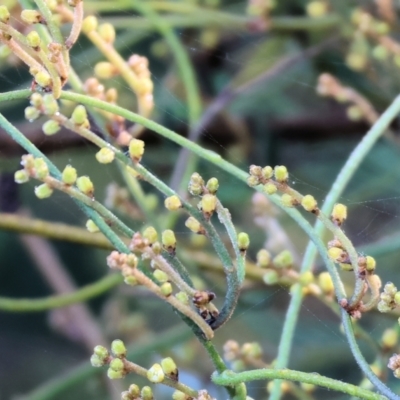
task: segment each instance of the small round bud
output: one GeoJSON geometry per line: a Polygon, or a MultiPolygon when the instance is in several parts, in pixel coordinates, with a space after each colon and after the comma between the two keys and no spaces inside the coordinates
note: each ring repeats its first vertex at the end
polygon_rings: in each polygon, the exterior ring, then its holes
{"type": "Polygon", "coordinates": [[[273,285],[277,284],[279,280],[279,276],[277,272],[277,271],[270,269],[266,269],[264,274],[262,278],[264,282],[268,285],[273,285]]]}
{"type": "Polygon", "coordinates": [[[21,18],[25,23],[30,24],[34,24],[41,23],[43,20],[42,16],[40,12],[36,10],[30,10],[26,9],[21,11],[21,18]]]}
{"type": "Polygon", "coordinates": [[[322,291],[326,294],[332,294],[334,291],[334,287],[332,279],[329,273],[327,272],[323,272],[319,274],[318,279],[318,283],[322,291]]]}
{"type": "Polygon", "coordinates": [[[241,349],[241,354],[245,356],[245,357],[256,358],[261,358],[261,357],[263,353],[262,349],[259,343],[257,342],[252,342],[250,343],[244,343],[241,349]]]}
{"type": "Polygon", "coordinates": [[[4,23],[8,23],[10,18],[10,14],[8,9],[5,5],[1,5],[3,6],[0,6],[0,21],[4,23]]]}
{"type": "Polygon", "coordinates": [[[301,204],[305,210],[311,212],[315,212],[317,209],[317,202],[313,196],[311,195],[306,195],[302,198],[301,203],[301,204]]]}
{"type": "Polygon", "coordinates": [[[46,71],[42,70],[43,71],[40,71],[34,75],[34,78],[38,85],[44,88],[49,87],[51,86],[52,82],[52,80],[50,76],[46,71]]]}
{"type": "Polygon", "coordinates": [[[165,374],[170,378],[176,381],[178,381],[178,377],[179,373],[178,369],[174,361],[171,357],[168,357],[161,360],[161,366],[165,374]]]}
{"type": "Polygon", "coordinates": [[[79,126],[85,124],[87,121],[88,120],[86,108],[82,105],[77,105],[79,106],[76,106],[71,116],[71,121],[75,124],[79,126]]]}
{"type": "Polygon", "coordinates": [[[299,277],[299,283],[303,285],[307,285],[313,282],[314,280],[314,276],[312,272],[311,271],[307,271],[302,273],[301,273],[299,277]]]}
{"type": "Polygon", "coordinates": [[[257,266],[264,268],[268,267],[271,261],[271,256],[269,252],[265,249],[260,249],[262,250],[259,250],[256,257],[257,261],[257,266]]]}
{"type": "Polygon", "coordinates": [[[188,187],[189,192],[193,195],[196,196],[200,195],[203,193],[204,181],[202,177],[196,172],[194,172],[191,176],[188,187]]]}
{"type": "Polygon", "coordinates": [[[42,158],[35,158],[33,163],[33,167],[35,171],[35,173],[34,174],[36,178],[41,179],[41,180],[45,178],[49,175],[49,171],[48,166],[44,159],[42,158]]]}
{"type": "MultiPolygon", "coordinates": [[[[43,110],[45,114],[50,116],[56,114],[59,110],[58,104],[56,100],[52,94],[47,94],[42,97],[42,104],[43,110]]],[[[31,98],[31,102],[32,104],[32,99],[33,95],[31,98]]]]}
{"type": "Polygon", "coordinates": [[[167,282],[169,281],[169,277],[165,272],[158,269],[156,269],[153,273],[154,278],[159,282],[162,283],[167,282]]]}
{"type": "Polygon", "coordinates": [[[342,262],[344,259],[346,253],[343,250],[343,249],[336,247],[332,247],[328,249],[328,255],[333,261],[338,262],[342,262]]]}
{"type": "Polygon", "coordinates": [[[215,195],[209,194],[204,194],[200,202],[201,209],[205,214],[210,215],[215,211],[217,204],[217,199],[215,195]]]}
{"type": "Polygon", "coordinates": [[[262,169],[262,177],[265,179],[271,179],[273,177],[274,171],[272,167],[271,166],[267,166],[262,169]]]}
{"type": "Polygon", "coordinates": [[[346,113],[348,118],[352,121],[358,121],[362,120],[363,116],[363,112],[358,105],[352,105],[348,107],[347,106],[346,113]]]}
{"type": "Polygon", "coordinates": [[[398,341],[398,334],[396,330],[392,329],[389,328],[384,331],[382,335],[382,346],[383,346],[385,350],[391,349],[396,346],[396,345],[398,341]]]}
{"type": "Polygon", "coordinates": [[[274,171],[275,178],[278,182],[283,183],[284,183],[288,180],[288,176],[289,177],[287,168],[284,166],[275,166],[274,171]]]}
{"type": "Polygon", "coordinates": [[[102,61],[103,62],[98,62],[94,67],[94,73],[98,78],[103,79],[109,79],[115,76],[118,72],[118,71],[115,66],[111,63],[110,62],[102,61]]]}
{"type": "Polygon", "coordinates": [[[94,222],[94,221],[90,219],[86,222],[86,226],[87,230],[91,233],[94,233],[99,232],[99,228],[98,227],[94,222]]]}
{"type": "Polygon", "coordinates": [[[384,293],[388,294],[394,297],[397,292],[397,287],[392,283],[394,282],[387,282],[384,287],[384,293]]]}
{"type": "Polygon", "coordinates": [[[36,48],[40,46],[41,40],[39,34],[35,31],[30,31],[26,37],[29,46],[36,48]]]}
{"type": "Polygon", "coordinates": [[[122,379],[125,375],[124,371],[122,370],[120,370],[116,371],[110,368],[107,370],[107,374],[108,378],[113,380],[116,379],[122,379]]]}
{"type": "Polygon", "coordinates": [[[82,176],[78,178],[77,179],[76,183],[79,190],[83,193],[90,197],[93,197],[94,191],[94,186],[92,182],[88,176],[82,176]]]}
{"type": "Polygon", "coordinates": [[[101,367],[105,365],[104,361],[95,354],[93,354],[90,359],[90,362],[93,367],[101,367]]]}
{"type": "Polygon", "coordinates": [[[164,282],[160,287],[161,292],[164,296],[168,297],[173,293],[173,289],[171,283],[167,282],[164,282]]]}
{"type": "Polygon", "coordinates": [[[171,230],[166,230],[162,232],[162,243],[165,248],[170,252],[174,252],[176,247],[176,238],[174,232],[171,230]]]}
{"type": "Polygon", "coordinates": [[[107,164],[111,163],[114,159],[115,157],[115,153],[110,149],[106,147],[102,148],[96,153],[96,158],[99,163],[103,164],[107,164]]]}
{"type": "Polygon", "coordinates": [[[344,205],[339,203],[334,205],[331,215],[332,221],[338,224],[339,225],[341,225],[347,217],[347,207],[344,205]]]}
{"type": "Polygon", "coordinates": [[[124,283],[128,285],[134,287],[132,286],[137,286],[139,284],[137,279],[136,277],[132,275],[129,275],[124,277],[124,283]]]}
{"type": "Polygon", "coordinates": [[[128,391],[131,396],[135,398],[140,396],[140,389],[138,385],[134,384],[131,384],[129,387],[128,391]]]}
{"type": "Polygon", "coordinates": [[[219,185],[218,179],[214,177],[208,180],[206,186],[207,189],[210,194],[214,194],[218,191],[219,185]]]}
{"type": "Polygon", "coordinates": [[[175,296],[182,304],[189,305],[189,298],[187,294],[188,293],[182,292],[177,292],[175,296]]]}
{"type": "Polygon", "coordinates": [[[280,253],[274,257],[273,262],[274,266],[277,268],[287,268],[292,266],[293,264],[293,257],[290,251],[286,250],[285,250],[280,253]]]}
{"type": "Polygon", "coordinates": [[[40,112],[37,108],[30,106],[25,108],[24,113],[26,119],[31,122],[34,120],[35,120],[40,116],[40,112]]]}
{"type": "Polygon", "coordinates": [[[258,185],[260,183],[259,178],[259,177],[251,175],[247,178],[247,183],[250,187],[254,187],[258,185]]]}
{"type": "Polygon", "coordinates": [[[14,181],[19,184],[25,183],[29,181],[29,175],[27,171],[25,170],[19,170],[14,173],[14,181]]]}
{"type": "Polygon", "coordinates": [[[55,134],[60,130],[60,126],[58,122],[54,120],[48,120],[43,124],[42,129],[45,135],[50,136],[55,134]]]}
{"type": "Polygon", "coordinates": [[[184,393],[178,390],[175,390],[172,395],[172,399],[175,400],[189,400],[189,397],[184,393]]]}
{"type": "Polygon", "coordinates": [[[108,358],[109,357],[109,353],[107,349],[104,346],[98,345],[94,347],[94,354],[102,360],[104,360],[108,358]]]}
{"type": "Polygon", "coordinates": [[[153,383],[160,383],[164,380],[165,376],[164,372],[161,366],[162,365],[155,363],[147,372],[147,379],[153,383]]]}
{"type": "Polygon", "coordinates": [[[96,30],[98,25],[98,21],[96,17],[92,16],[88,16],[83,20],[82,27],[82,31],[86,34],[91,32],[92,31],[96,30]]]}
{"type": "Polygon", "coordinates": [[[109,44],[111,44],[114,42],[116,34],[113,25],[109,23],[104,23],[98,26],[98,32],[102,39],[109,44]]]}
{"type": "Polygon", "coordinates": [[[114,355],[119,358],[123,358],[126,356],[127,350],[123,341],[118,339],[117,339],[113,341],[111,345],[111,350],[114,355]]]}
{"type": "Polygon", "coordinates": [[[293,206],[297,204],[296,200],[292,195],[285,193],[281,196],[281,203],[286,207],[290,207],[288,208],[295,207],[293,206]]]}
{"type": "Polygon", "coordinates": [[[47,184],[43,184],[38,186],[34,189],[35,194],[39,199],[43,199],[47,198],[51,196],[53,192],[53,189],[49,186],[47,184]]]}
{"type": "Polygon", "coordinates": [[[248,248],[250,244],[249,234],[248,236],[248,234],[244,232],[240,232],[237,237],[237,243],[240,251],[245,252],[248,248]]]}
{"type": "Polygon", "coordinates": [[[154,400],[154,398],[152,390],[149,386],[143,386],[141,392],[141,396],[142,400],[154,400]]]}
{"type": "Polygon", "coordinates": [[[367,271],[371,272],[375,270],[376,266],[376,261],[373,257],[369,256],[366,256],[366,267],[367,271]]]}
{"type": "Polygon", "coordinates": [[[326,15],[328,11],[328,4],[324,1],[319,0],[315,1],[311,1],[311,2],[307,4],[306,10],[308,15],[313,18],[318,18],[326,15]]]}
{"type": "Polygon", "coordinates": [[[189,229],[194,233],[199,234],[204,234],[204,229],[198,220],[193,217],[189,217],[185,222],[185,226],[189,229]]]}
{"type": "Polygon", "coordinates": [[[262,168],[259,166],[255,165],[251,165],[249,168],[249,171],[250,175],[258,177],[261,177],[262,175],[262,168]]]}
{"type": "Polygon", "coordinates": [[[271,195],[277,192],[277,188],[275,184],[271,183],[268,183],[264,185],[263,190],[269,195],[271,195]]]}
{"type": "Polygon", "coordinates": [[[39,108],[42,106],[43,102],[43,98],[41,94],[37,93],[32,93],[31,97],[30,98],[30,104],[34,107],[39,108]]]}
{"type": "Polygon", "coordinates": [[[147,239],[147,240],[151,246],[153,244],[158,240],[158,234],[155,228],[151,226],[149,227],[147,227],[143,232],[143,238],[147,239]]]}
{"type": "Polygon", "coordinates": [[[165,207],[170,211],[174,211],[177,210],[182,207],[182,205],[181,201],[178,196],[174,195],[173,196],[167,197],[164,202],[165,207]]]}
{"type": "Polygon", "coordinates": [[[67,185],[74,185],[77,179],[77,170],[70,165],[67,165],[64,169],[62,173],[62,181],[67,185]]]}
{"type": "Polygon", "coordinates": [[[139,139],[132,139],[129,143],[129,152],[131,159],[135,162],[139,162],[141,159],[144,153],[145,145],[144,141],[143,141],[139,139]]]}

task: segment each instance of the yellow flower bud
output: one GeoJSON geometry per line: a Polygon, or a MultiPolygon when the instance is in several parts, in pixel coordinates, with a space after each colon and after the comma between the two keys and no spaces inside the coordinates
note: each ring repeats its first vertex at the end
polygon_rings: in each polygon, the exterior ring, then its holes
{"type": "Polygon", "coordinates": [[[181,201],[178,196],[174,195],[173,196],[167,197],[164,202],[165,207],[170,211],[174,211],[177,210],[182,207],[182,205],[181,201]]]}
{"type": "Polygon", "coordinates": [[[0,21],[4,23],[8,23],[10,18],[10,14],[8,9],[5,5],[1,5],[3,6],[0,6],[0,21]]]}
{"type": "Polygon", "coordinates": [[[154,400],[152,389],[148,386],[143,386],[141,392],[141,399],[144,400],[154,400]]]}
{"type": "Polygon", "coordinates": [[[334,291],[334,287],[332,279],[329,273],[325,271],[325,272],[320,273],[318,277],[318,283],[322,291],[326,294],[332,294],[334,291]]]}
{"type": "Polygon", "coordinates": [[[307,4],[306,10],[308,15],[313,18],[318,18],[326,15],[328,11],[328,4],[324,1],[316,0],[318,1],[311,1],[311,2],[307,4]]]}
{"type": "Polygon", "coordinates": [[[264,185],[263,190],[269,195],[271,195],[277,192],[277,188],[275,184],[271,183],[268,183],[264,185]]]}
{"type": "Polygon", "coordinates": [[[250,175],[258,177],[261,177],[262,175],[262,168],[259,166],[255,165],[251,165],[249,168],[249,171],[250,175]]]}
{"type": "Polygon", "coordinates": [[[293,264],[293,257],[290,251],[286,250],[284,250],[274,257],[273,262],[274,266],[277,268],[287,268],[292,266],[293,264]]]}
{"type": "Polygon", "coordinates": [[[219,183],[217,179],[217,178],[212,177],[214,178],[210,178],[207,182],[206,187],[210,194],[215,194],[217,191],[219,187],[219,183]]]}
{"type": "Polygon", "coordinates": [[[392,329],[389,328],[384,331],[382,337],[382,346],[387,350],[392,348],[395,347],[398,341],[398,334],[396,330],[392,329]]]}
{"type": "Polygon", "coordinates": [[[60,130],[60,126],[58,122],[54,120],[48,120],[43,124],[42,129],[45,135],[50,136],[55,134],[60,130]]]}
{"type": "Polygon", "coordinates": [[[14,181],[19,184],[25,183],[29,181],[29,175],[27,171],[23,170],[19,170],[15,172],[14,177],[14,181]]]}
{"type": "Polygon", "coordinates": [[[178,292],[175,296],[182,304],[189,305],[189,298],[187,294],[188,293],[182,292],[178,292]]]}
{"type": "Polygon", "coordinates": [[[173,290],[171,283],[168,282],[164,282],[160,287],[161,292],[164,296],[168,297],[172,294],[173,290]]]}
{"type": "Polygon", "coordinates": [[[41,23],[43,20],[42,16],[40,12],[36,10],[30,10],[26,9],[21,11],[21,18],[24,22],[28,24],[32,24],[41,23]]]}
{"type": "Polygon", "coordinates": [[[99,62],[95,65],[94,69],[94,73],[98,78],[103,79],[109,79],[115,76],[118,72],[116,68],[113,64],[109,62],[103,61],[104,62],[99,62]]]}
{"type": "Polygon", "coordinates": [[[260,249],[262,250],[259,250],[256,257],[257,261],[257,266],[264,268],[268,267],[271,261],[271,256],[269,252],[265,249],[260,249]]]}
{"type": "Polygon", "coordinates": [[[168,357],[161,360],[161,366],[165,374],[170,378],[176,381],[178,381],[178,377],[179,373],[178,369],[174,361],[171,357],[168,357]]]}
{"type": "Polygon", "coordinates": [[[35,194],[39,199],[43,199],[47,198],[51,196],[53,192],[53,189],[49,186],[47,184],[43,184],[38,186],[34,189],[35,194]]]}
{"type": "Polygon", "coordinates": [[[264,274],[262,278],[265,284],[266,283],[268,285],[273,285],[277,284],[279,280],[279,276],[277,272],[277,271],[270,269],[266,269],[264,274]]]}
{"type": "Polygon", "coordinates": [[[106,147],[102,147],[96,154],[96,158],[99,163],[103,164],[107,164],[111,163],[114,159],[115,157],[115,153],[110,149],[106,147]]]}
{"type": "MultiPolygon", "coordinates": [[[[127,350],[123,341],[118,339],[117,339],[113,341],[111,345],[111,350],[114,355],[119,358],[123,358],[126,357],[127,351],[127,350]]],[[[121,365],[120,362],[119,365],[121,365]]]]}
{"type": "Polygon", "coordinates": [[[199,234],[203,234],[205,233],[204,229],[198,220],[193,217],[189,217],[186,221],[184,225],[194,233],[199,234]]]}
{"type": "Polygon", "coordinates": [[[305,210],[311,212],[315,212],[317,209],[317,202],[313,196],[311,195],[306,195],[302,198],[301,203],[301,204],[305,210]]]}
{"type": "Polygon", "coordinates": [[[281,196],[281,203],[286,207],[293,207],[295,204],[295,198],[289,194],[285,193],[281,196]]]}
{"type": "Polygon", "coordinates": [[[82,27],[82,31],[86,34],[97,29],[98,23],[98,21],[96,17],[92,16],[88,16],[83,20],[82,27]]]}
{"type": "Polygon", "coordinates": [[[78,189],[83,193],[90,197],[93,197],[94,191],[94,186],[92,182],[88,176],[82,176],[78,178],[76,182],[78,189]]]}
{"type": "Polygon", "coordinates": [[[150,245],[154,244],[158,239],[158,234],[155,228],[151,226],[149,227],[147,227],[143,232],[143,237],[148,241],[150,245]]]}
{"type": "Polygon", "coordinates": [[[44,88],[49,87],[51,86],[52,82],[50,75],[45,71],[43,70],[41,71],[40,71],[34,75],[34,78],[38,85],[44,88]]]}
{"type": "Polygon", "coordinates": [[[77,105],[79,106],[76,106],[71,116],[71,120],[74,124],[79,126],[85,124],[87,121],[88,120],[86,108],[82,105],[77,105]]]}
{"type": "Polygon", "coordinates": [[[217,199],[215,195],[209,194],[205,194],[202,198],[200,203],[203,213],[207,214],[211,214],[215,211],[217,204],[217,199]]]}
{"type": "Polygon", "coordinates": [[[247,183],[250,187],[254,187],[258,185],[260,183],[259,178],[259,177],[252,175],[250,175],[247,179],[247,183]]]}
{"type": "Polygon", "coordinates": [[[265,179],[271,179],[273,177],[274,171],[272,167],[271,166],[267,166],[262,169],[262,177],[265,179]]]}
{"type": "Polygon", "coordinates": [[[174,232],[171,230],[166,230],[162,232],[162,243],[165,248],[170,252],[174,252],[176,247],[176,240],[174,232]]]}
{"type": "Polygon", "coordinates": [[[43,180],[45,178],[49,175],[49,171],[48,166],[44,159],[42,158],[35,158],[33,164],[33,165],[35,172],[34,174],[36,178],[43,180]]]}
{"type": "MultiPolygon", "coordinates": [[[[58,104],[56,100],[52,94],[47,94],[42,97],[42,102],[43,110],[45,114],[50,116],[56,114],[59,110],[58,104]]],[[[31,96],[31,100],[32,102],[32,98],[31,96]]]]}
{"type": "Polygon", "coordinates": [[[169,280],[169,276],[163,271],[156,269],[153,273],[154,278],[159,282],[161,283],[168,282],[169,280]]]}
{"type": "Polygon", "coordinates": [[[343,249],[336,247],[332,247],[328,249],[328,254],[331,259],[336,262],[341,262],[339,261],[343,260],[343,256],[344,252],[343,249]]]}
{"type": "Polygon", "coordinates": [[[369,256],[366,256],[366,267],[367,271],[371,272],[375,270],[376,266],[376,261],[373,257],[369,256]]]}
{"type": "Polygon", "coordinates": [[[249,234],[248,236],[248,234],[244,232],[240,232],[237,237],[237,241],[239,249],[239,250],[243,252],[247,250],[250,244],[249,234]]]}
{"type": "Polygon", "coordinates": [[[40,111],[36,108],[31,106],[27,107],[26,107],[24,111],[25,118],[30,122],[37,119],[40,115],[40,111]]]}
{"type": "Polygon", "coordinates": [[[89,219],[88,221],[87,219],[86,226],[87,230],[91,233],[99,232],[99,228],[97,226],[94,222],[93,220],[89,219]]]}
{"type": "Polygon", "coordinates": [[[62,173],[62,180],[65,184],[70,185],[76,184],[75,183],[77,179],[77,170],[70,165],[67,165],[64,169],[62,173]]]}
{"type": "Polygon", "coordinates": [[[274,171],[275,178],[278,182],[283,183],[284,183],[288,180],[288,176],[289,177],[287,168],[284,166],[275,166],[274,171]]]}
{"type": "Polygon", "coordinates": [[[145,145],[144,141],[143,141],[139,139],[132,139],[129,144],[129,152],[131,159],[135,162],[139,162],[141,159],[144,153],[145,145]]]}
{"type": "Polygon", "coordinates": [[[30,47],[37,48],[39,45],[40,47],[41,40],[39,34],[35,31],[30,31],[26,37],[28,43],[30,47]]]}
{"type": "Polygon", "coordinates": [[[347,217],[347,208],[345,205],[338,203],[336,204],[335,204],[332,211],[331,216],[332,221],[340,226],[344,221],[347,217]]]}
{"type": "Polygon", "coordinates": [[[154,364],[147,372],[147,376],[148,380],[154,383],[159,383],[163,381],[165,377],[165,375],[161,366],[162,365],[156,364],[154,364]]]}
{"type": "Polygon", "coordinates": [[[104,23],[98,26],[98,32],[102,39],[109,44],[111,44],[114,42],[115,38],[116,35],[115,30],[113,25],[109,23],[104,23]]]}

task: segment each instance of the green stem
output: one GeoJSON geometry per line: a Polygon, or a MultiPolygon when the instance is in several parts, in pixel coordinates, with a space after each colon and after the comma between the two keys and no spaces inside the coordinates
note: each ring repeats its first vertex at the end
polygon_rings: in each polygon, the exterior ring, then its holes
{"type": "Polygon", "coordinates": [[[211,376],[214,383],[225,386],[249,381],[269,379],[283,379],[307,383],[334,390],[340,392],[355,396],[361,399],[372,400],[387,400],[386,397],[354,385],[320,375],[316,373],[309,373],[286,369],[258,369],[239,373],[235,373],[231,371],[227,371],[219,375],[215,373],[211,376]]]}
{"type": "Polygon", "coordinates": [[[112,274],[103,278],[92,284],[87,285],[71,293],[37,299],[17,299],[2,297],[0,297],[0,310],[8,312],[38,312],[68,306],[77,303],[82,302],[103,294],[123,282],[123,278],[121,274],[112,274]]]}

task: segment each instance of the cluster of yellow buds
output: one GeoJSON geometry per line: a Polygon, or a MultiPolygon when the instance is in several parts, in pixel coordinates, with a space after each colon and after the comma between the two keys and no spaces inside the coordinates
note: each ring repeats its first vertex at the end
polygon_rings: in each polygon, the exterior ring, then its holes
{"type": "Polygon", "coordinates": [[[400,305],[400,292],[398,292],[397,287],[391,282],[387,282],[384,287],[383,291],[380,295],[380,300],[377,307],[380,312],[385,313],[389,312],[394,309],[400,305]]]}
{"type": "Polygon", "coordinates": [[[240,371],[245,370],[246,366],[259,367],[265,367],[266,365],[262,360],[263,352],[262,348],[258,342],[252,342],[244,343],[241,347],[238,342],[234,340],[229,340],[223,345],[224,355],[224,359],[231,363],[231,366],[234,371],[240,371]]]}
{"type": "Polygon", "coordinates": [[[317,93],[322,96],[327,97],[331,97],[340,103],[348,103],[347,112],[348,118],[354,121],[364,120],[371,124],[375,123],[378,118],[378,114],[377,113],[371,104],[367,99],[354,89],[349,87],[344,86],[334,77],[328,73],[324,73],[319,76],[317,88],[317,93]]]}
{"type": "Polygon", "coordinates": [[[107,258],[107,265],[111,268],[120,270],[124,278],[125,283],[131,286],[134,286],[138,284],[137,279],[131,271],[136,268],[138,264],[138,258],[133,254],[128,254],[120,253],[114,250],[107,258]]]}

